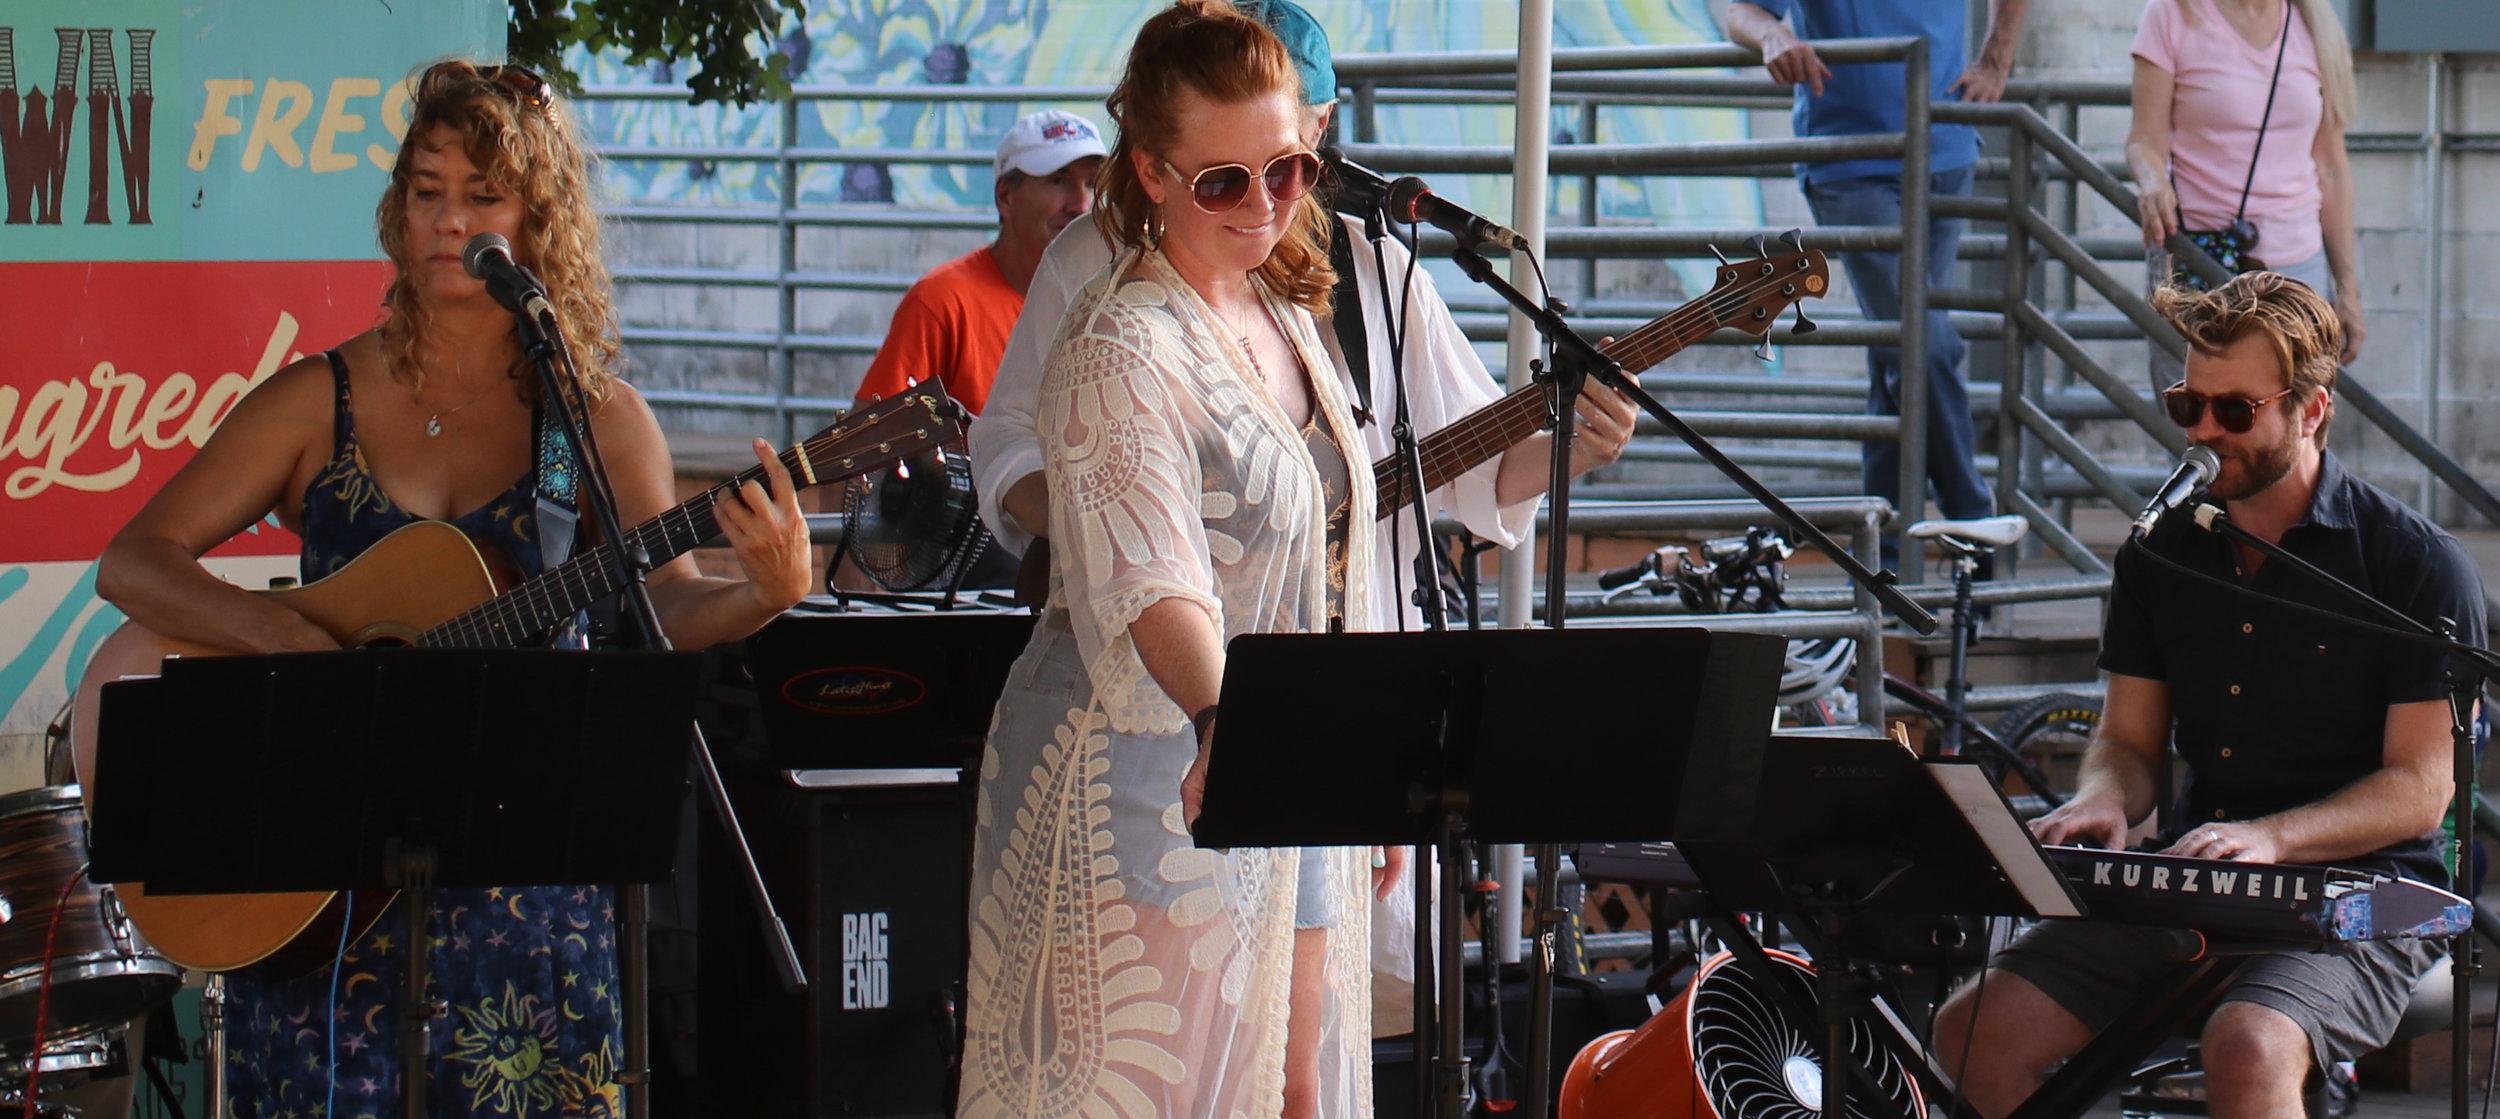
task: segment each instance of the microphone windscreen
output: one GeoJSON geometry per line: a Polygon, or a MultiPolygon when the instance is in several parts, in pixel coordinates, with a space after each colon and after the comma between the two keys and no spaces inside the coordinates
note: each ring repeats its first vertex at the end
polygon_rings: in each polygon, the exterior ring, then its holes
{"type": "Polygon", "coordinates": [[[2183,454],[2184,461],[2195,466],[2199,473],[2199,485],[2210,482],[2218,474],[2220,465],[2218,455],[2211,448],[2201,444],[2190,446],[2183,454]]]}
{"type": "Polygon", "coordinates": [[[509,240],[499,233],[485,232],[473,236],[464,246],[462,254],[463,267],[467,274],[476,279],[485,279],[485,257],[491,253],[499,253],[507,259],[511,259],[509,240]]]}
{"type": "Polygon", "coordinates": [[[1411,175],[1398,178],[1389,185],[1384,208],[1392,220],[1410,224],[1416,223],[1420,217],[1418,205],[1423,197],[1431,193],[1428,185],[1421,178],[1411,175]]]}

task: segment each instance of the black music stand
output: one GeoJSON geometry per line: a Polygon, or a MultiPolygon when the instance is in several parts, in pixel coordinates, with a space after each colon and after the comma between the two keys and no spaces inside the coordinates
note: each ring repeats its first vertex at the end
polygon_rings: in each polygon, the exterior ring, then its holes
{"type": "MultiPolygon", "coordinates": [[[[1778,637],[1679,626],[1335,635],[1245,635],[1231,641],[1205,798],[1193,832],[1203,847],[1439,844],[1443,875],[1438,972],[1441,1038],[1434,1044],[1430,1097],[1443,1117],[1457,1116],[1468,1070],[1463,1047],[1459,836],[1501,843],[1635,841],[1673,834],[1680,811],[1752,786],[1776,698],[1786,641],[1778,637]]],[[[1419,941],[1429,906],[1418,864],[1419,941]]],[[[1429,1001],[1425,968],[1417,968],[1417,1002],[1429,1001]]]]}
{"type": "MultiPolygon", "coordinates": [[[[91,875],[100,882],[143,881],[154,894],[411,890],[408,945],[421,946],[430,888],[666,881],[671,876],[699,675],[700,654],[506,650],[375,649],[350,652],[168,659],[160,677],[104,685],[92,816],[91,875]]],[[[412,950],[409,1016],[403,1027],[403,1114],[424,1115],[426,1028],[439,1009],[427,999],[427,954],[412,950]]]]}
{"type": "Polygon", "coordinates": [[[1966,759],[1922,759],[1894,740],[1849,731],[1772,734],[1764,742],[1752,790],[1691,805],[1675,842],[1721,913],[1721,934],[1757,974],[1773,975],[1731,914],[1749,909],[1801,914],[1818,940],[1813,946],[1825,1035],[1822,1094],[1825,1114],[1844,1114],[1851,1081],[1864,1091],[1875,1086],[1854,1063],[1835,1058],[1848,1052],[1847,1030],[1871,990],[1854,975],[1845,930],[1859,912],[2039,917],[2081,916],[2084,909],[2064,876],[2048,860],[1984,769],[1966,759]]]}

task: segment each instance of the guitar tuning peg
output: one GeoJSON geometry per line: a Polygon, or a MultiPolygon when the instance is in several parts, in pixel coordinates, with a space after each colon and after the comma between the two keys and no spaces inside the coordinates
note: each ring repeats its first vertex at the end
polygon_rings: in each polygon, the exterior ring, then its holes
{"type": "Polygon", "coordinates": [[[1759,233],[1748,238],[1747,247],[1752,257],[1758,259],[1768,255],[1765,237],[1759,233]]]}
{"type": "Polygon", "coordinates": [[[1804,252],[1802,233],[1801,229],[1792,228],[1780,235],[1780,239],[1789,247],[1792,252],[1804,252]]]}
{"type": "Polygon", "coordinates": [[[1754,351],[1754,356],[1759,360],[1766,362],[1773,360],[1773,355],[1771,342],[1767,334],[1765,334],[1754,351]]]}
{"type": "Polygon", "coordinates": [[[1795,320],[1791,330],[1792,336],[1810,334],[1818,330],[1818,325],[1808,318],[1800,307],[1796,311],[1795,320]]]}
{"type": "Polygon", "coordinates": [[[1713,243],[1707,246],[1709,250],[1722,266],[1732,263],[1728,257],[1713,243]]]}

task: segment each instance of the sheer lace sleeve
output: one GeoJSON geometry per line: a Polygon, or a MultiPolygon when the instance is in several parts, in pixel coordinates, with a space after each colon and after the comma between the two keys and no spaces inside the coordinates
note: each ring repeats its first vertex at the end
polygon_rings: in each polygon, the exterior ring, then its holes
{"type": "Polygon", "coordinates": [[[1204,414],[1178,372],[1189,367],[1156,319],[1158,289],[1141,280],[1118,292],[1116,269],[1079,297],[1044,378],[1040,423],[1050,495],[1055,583],[1052,601],[1066,604],[1090,676],[1118,731],[1165,731],[1186,725],[1187,719],[1146,673],[1127,630],[1148,606],[1167,598],[1181,598],[1203,608],[1220,633],[1226,626],[1201,508],[1202,480],[1192,427],[1204,414]]]}

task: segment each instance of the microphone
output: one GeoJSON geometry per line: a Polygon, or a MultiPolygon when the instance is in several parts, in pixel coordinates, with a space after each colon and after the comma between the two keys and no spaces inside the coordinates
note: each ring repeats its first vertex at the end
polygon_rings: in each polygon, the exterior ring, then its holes
{"type": "Polygon", "coordinates": [[[1390,218],[1398,222],[1431,224],[1455,235],[1463,248],[1490,242],[1517,251],[1531,251],[1527,240],[1515,232],[1435,195],[1422,179],[1406,175],[1389,184],[1385,206],[1390,218]]]}
{"type": "Polygon", "coordinates": [[[2166,512],[2183,503],[2190,495],[2210,481],[2218,472],[2220,463],[2217,455],[2210,448],[2194,444],[2184,453],[2182,462],[2132,524],[2130,538],[2140,538],[2150,531],[2166,512]]]}
{"type": "Polygon", "coordinates": [[[503,235],[489,232],[476,235],[466,243],[462,252],[463,267],[468,275],[485,282],[489,294],[501,306],[516,313],[525,313],[535,318],[554,315],[554,310],[546,295],[546,288],[537,277],[514,260],[509,242],[503,235]]]}
{"type": "Polygon", "coordinates": [[[1391,184],[1389,180],[1372,170],[1346,158],[1339,146],[1327,145],[1319,153],[1334,179],[1332,205],[1339,210],[1365,211],[1385,206],[1391,184]]]}

